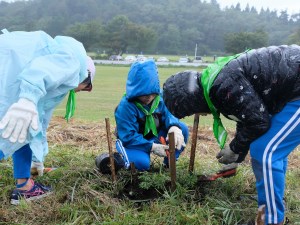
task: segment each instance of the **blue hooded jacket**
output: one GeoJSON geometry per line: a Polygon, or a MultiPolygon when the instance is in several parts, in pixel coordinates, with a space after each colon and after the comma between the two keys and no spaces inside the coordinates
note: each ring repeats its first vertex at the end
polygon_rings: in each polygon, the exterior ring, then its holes
{"type": "MultiPolygon", "coordinates": [[[[153,60],[148,60],[143,62],[135,62],[131,67],[128,76],[126,86],[126,95],[121,100],[116,110],[115,115],[118,137],[122,142],[124,147],[128,149],[138,149],[146,152],[150,152],[154,140],[150,138],[153,137],[152,132],[144,137],[143,134],[143,130],[145,123],[145,115],[134,103],[135,99],[140,96],[154,94],[160,95],[160,88],[157,68],[153,60]]],[[[179,126],[179,120],[170,113],[163,102],[163,98],[161,96],[159,104],[154,113],[157,119],[156,122],[158,132],[162,129],[167,131],[172,126],[179,126]]],[[[144,107],[149,111],[151,104],[144,107]]]]}

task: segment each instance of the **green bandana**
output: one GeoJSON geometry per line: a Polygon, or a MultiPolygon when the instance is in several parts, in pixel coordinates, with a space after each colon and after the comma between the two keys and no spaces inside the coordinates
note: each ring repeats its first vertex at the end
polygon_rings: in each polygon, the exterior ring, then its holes
{"type": "MultiPolygon", "coordinates": [[[[214,135],[221,149],[223,149],[226,141],[227,136],[227,132],[224,127],[222,123],[220,118],[220,114],[214,106],[211,101],[209,97],[209,92],[212,85],[216,77],[224,66],[232,60],[244,53],[240,53],[233,56],[223,57],[218,58],[218,60],[214,63],[210,65],[202,72],[201,81],[203,88],[205,98],[214,119],[213,128],[214,135]]],[[[250,50],[246,50],[245,52],[249,51],[250,50]]]]}
{"type": "Polygon", "coordinates": [[[157,95],[154,99],[151,106],[150,110],[148,111],[138,102],[134,102],[137,107],[146,115],[146,119],[144,132],[144,136],[148,134],[150,131],[151,130],[153,134],[153,135],[158,136],[158,135],[155,122],[153,115],[152,115],[156,108],[158,107],[160,99],[160,95],[157,95]]]}
{"type": "Polygon", "coordinates": [[[76,95],[74,90],[71,90],[69,93],[69,94],[66,107],[66,113],[64,118],[67,120],[67,123],[71,117],[73,117],[75,111],[76,103],[76,95]]]}

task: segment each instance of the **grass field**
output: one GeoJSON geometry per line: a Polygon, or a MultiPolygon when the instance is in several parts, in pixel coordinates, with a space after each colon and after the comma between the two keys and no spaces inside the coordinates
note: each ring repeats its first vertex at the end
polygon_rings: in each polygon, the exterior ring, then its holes
{"type": "MultiPolygon", "coordinates": [[[[93,91],[89,93],[85,92],[81,92],[77,94],[77,100],[78,100],[75,118],[78,119],[93,121],[104,121],[104,118],[109,117],[112,121],[112,123],[115,123],[114,118],[114,110],[126,90],[126,83],[127,75],[129,70],[129,66],[114,66],[116,67],[102,65],[97,67],[97,73],[93,86],[93,91]]],[[[162,86],[165,81],[168,77],[181,71],[188,70],[194,70],[201,71],[201,68],[190,67],[160,67],[158,68],[160,79],[160,85],[162,86]]],[[[65,110],[66,98],[65,101],[55,110],[54,115],[57,116],[64,116],[65,110]]],[[[211,115],[200,117],[200,125],[211,126],[212,121],[210,116],[211,115]]],[[[188,117],[182,120],[191,126],[193,123],[193,117],[188,117]]],[[[235,125],[230,121],[225,119],[224,124],[230,127],[235,125]]]]}
{"type": "MultiPolygon", "coordinates": [[[[161,166],[161,159],[153,157],[151,171],[135,174],[123,170],[118,173],[117,182],[113,183],[110,176],[99,173],[95,168],[95,157],[101,153],[108,151],[104,119],[108,117],[111,122],[111,133],[115,125],[113,111],[125,91],[125,85],[129,67],[97,66],[97,75],[95,79],[93,92],[89,93],[79,93],[75,119],[67,123],[60,117],[64,115],[65,101],[56,109],[48,131],[49,153],[44,164],[48,167],[57,167],[58,169],[37,179],[37,181],[53,187],[54,193],[50,196],[39,201],[29,203],[24,201],[18,206],[12,206],[9,199],[10,193],[15,186],[12,176],[12,160],[0,161],[0,224],[40,225],[44,224],[57,225],[84,225],[88,224],[103,225],[199,225],[245,225],[247,221],[255,218],[257,207],[255,185],[255,181],[251,168],[249,157],[240,165],[236,176],[225,179],[218,179],[213,182],[199,182],[199,175],[215,173],[221,166],[215,159],[215,155],[219,151],[211,129],[212,120],[210,116],[201,116],[196,149],[195,170],[191,175],[188,171],[191,144],[189,140],[185,151],[177,162],[177,188],[175,192],[170,192],[170,180],[169,171],[161,166]]],[[[286,193],[285,197],[287,213],[292,225],[300,224],[300,151],[298,147],[290,156],[286,182],[286,193]]],[[[162,85],[170,75],[182,70],[193,69],[185,67],[179,68],[164,67],[158,68],[162,85]]],[[[234,123],[224,120],[229,132],[229,140],[234,136],[234,123]]],[[[193,117],[183,119],[191,127],[193,123],[193,117]]]]}

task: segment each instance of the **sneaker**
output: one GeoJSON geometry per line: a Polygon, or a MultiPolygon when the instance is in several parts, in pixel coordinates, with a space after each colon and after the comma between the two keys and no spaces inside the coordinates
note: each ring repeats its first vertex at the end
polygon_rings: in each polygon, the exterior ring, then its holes
{"type": "Polygon", "coordinates": [[[288,225],[290,222],[290,221],[286,216],[284,223],[284,225],[288,225]]]}
{"type": "MultiPolygon", "coordinates": [[[[257,224],[254,220],[250,220],[252,221],[249,221],[245,224],[238,224],[241,225],[256,225],[257,224]]],[[[286,217],[284,221],[285,222],[283,222],[278,225],[282,224],[283,225],[288,225],[290,221],[287,217],[286,217]]],[[[273,224],[268,224],[271,225],[273,224]]]]}
{"type": "MultiPolygon", "coordinates": [[[[99,171],[104,174],[111,174],[109,153],[104,153],[96,157],[95,162],[96,165],[99,171]]],[[[125,167],[125,163],[122,157],[119,153],[115,152],[114,152],[113,156],[114,160],[115,170],[116,172],[121,169],[125,167]]]]}
{"type": "Polygon", "coordinates": [[[23,199],[26,201],[31,201],[40,199],[49,195],[53,192],[50,191],[52,190],[51,188],[38,183],[33,183],[33,187],[29,190],[24,190],[14,189],[11,195],[11,204],[16,205],[18,205],[19,204],[21,199],[23,199]]]}

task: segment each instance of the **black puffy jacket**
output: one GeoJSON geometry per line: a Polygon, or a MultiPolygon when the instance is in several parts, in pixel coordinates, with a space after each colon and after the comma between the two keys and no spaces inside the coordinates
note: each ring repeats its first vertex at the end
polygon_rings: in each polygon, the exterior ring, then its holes
{"type": "Polygon", "coordinates": [[[295,45],[287,46],[273,46],[252,50],[231,61],[225,66],[222,69],[216,78],[210,90],[210,97],[212,102],[219,112],[228,118],[237,121],[237,125],[235,137],[230,144],[231,149],[236,153],[242,153],[247,154],[251,142],[267,131],[270,125],[270,117],[282,110],[286,103],[300,98],[300,72],[299,68],[300,62],[300,46],[295,45]]]}

